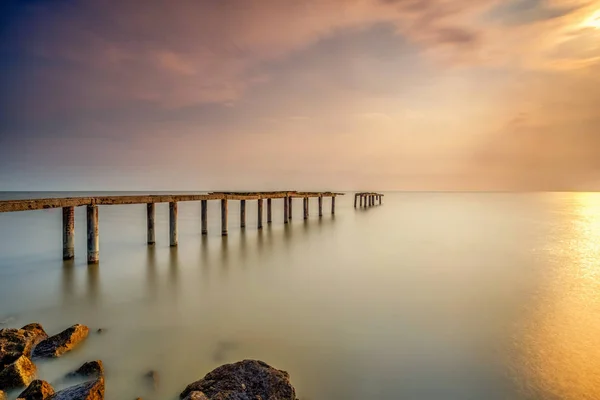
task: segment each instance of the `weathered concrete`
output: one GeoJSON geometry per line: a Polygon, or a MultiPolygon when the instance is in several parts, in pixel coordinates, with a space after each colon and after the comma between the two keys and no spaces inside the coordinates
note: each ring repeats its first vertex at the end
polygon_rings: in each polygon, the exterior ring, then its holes
{"type": "Polygon", "coordinates": [[[289,201],[287,197],[285,198],[284,199],[284,224],[286,224],[288,223],[289,215],[289,201]]]}
{"type": "Polygon", "coordinates": [[[99,224],[98,217],[99,219],[98,208],[96,205],[87,205],[87,260],[88,264],[94,264],[99,262],[99,224]]]}
{"type": "Polygon", "coordinates": [[[240,228],[245,228],[246,224],[246,200],[240,200],[240,228]]]}
{"type": "Polygon", "coordinates": [[[63,260],[69,260],[74,258],[74,206],[68,207],[62,207],[63,231],[63,260]]]}
{"type": "Polygon", "coordinates": [[[151,245],[155,243],[155,203],[147,203],[147,244],[151,245]]]}
{"type": "Polygon", "coordinates": [[[305,220],[308,219],[309,215],[308,199],[309,198],[305,197],[303,199],[303,217],[305,220]]]}
{"type": "Polygon", "coordinates": [[[227,199],[221,199],[221,228],[222,226],[221,232],[222,236],[227,236],[228,234],[228,203],[227,199]]]}
{"type": "Polygon", "coordinates": [[[178,206],[177,202],[169,202],[169,229],[170,247],[174,247],[178,245],[178,229],[177,224],[178,210],[178,206]]]}
{"type": "Polygon", "coordinates": [[[263,199],[258,199],[257,204],[257,229],[262,229],[263,227],[263,199]]]}
{"type": "Polygon", "coordinates": [[[267,200],[267,224],[273,223],[272,222],[272,200],[273,199],[269,198],[267,200]]]}
{"type": "Polygon", "coordinates": [[[323,209],[322,211],[323,205],[323,196],[319,196],[318,199],[318,213],[319,217],[322,217],[323,215],[323,209]]]}
{"type": "Polygon", "coordinates": [[[202,235],[207,235],[208,232],[207,227],[208,223],[207,222],[208,218],[207,207],[208,200],[201,200],[201,231],[202,235]]]}

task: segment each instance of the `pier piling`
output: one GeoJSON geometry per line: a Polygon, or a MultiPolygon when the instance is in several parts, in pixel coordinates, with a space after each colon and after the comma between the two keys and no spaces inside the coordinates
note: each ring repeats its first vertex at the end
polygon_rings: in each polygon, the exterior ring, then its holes
{"type": "Polygon", "coordinates": [[[98,209],[97,205],[88,205],[87,208],[87,260],[88,264],[95,264],[99,262],[99,242],[98,209]]]}
{"type": "Polygon", "coordinates": [[[63,260],[69,260],[74,258],[74,207],[62,207],[63,227],[63,260]]]}
{"type": "Polygon", "coordinates": [[[334,196],[332,196],[331,199],[331,214],[334,215],[335,213],[335,201],[336,197],[334,196]]]}
{"type": "Polygon", "coordinates": [[[178,234],[177,219],[178,209],[177,202],[169,202],[169,227],[170,247],[174,247],[178,245],[178,234]]]}
{"type": "Polygon", "coordinates": [[[147,203],[147,244],[151,245],[155,244],[155,203],[147,203]]]}
{"type": "Polygon", "coordinates": [[[267,200],[267,224],[271,224],[272,222],[272,200],[273,199],[269,198],[267,200]]]}
{"type": "Polygon", "coordinates": [[[289,200],[288,218],[291,222],[292,219],[293,211],[293,201],[292,203],[293,197],[291,196],[290,195],[289,200]]]}
{"type": "Polygon", "coordinates": [[[309,214],[308,205],[308,199],[309,198],[305,197],[303,199],[303,216],[304,220],[308,219],[309,214]]]}
{"type": "Polygon", "coordinates": [[[207,235],[207,200],[201,200],[201,234],[203,235],[207,235]]]}
{"type": "Polygon", "coordinates": [[[246,200],[240,200],[240,228],[245,228],[246,224],[246,200]]]}
{"type": "Polygon", "coordinates": [[[264,199],[260,198],[257,201],[257,229],[262,229],[263,227],[263,200],[264,199]]]}
{"type": "Polygon", "coordinates": [[[284,224],[286,224],[288,223],[289,213],[289,202],[288,197],[285,197],[283,198],[284,202],[284,224]]]}
{"type": "MultiPolygon", "coordinates": [[[[321,217],[323,216],[322,208],[323,204],[323,196],[319,196],[318,199],[318,216],[321,217]]],[[[355,199],[356,201],[356,198],[355,199]]]]}
{"type": "Polygon", "coordinates": [[[221,231],[222,236],[227,236],[228,234],[228,220],[227,222],[228,214],[228,204],[227,199],[221,199],[221,227],[222,227],[221,231]]]}

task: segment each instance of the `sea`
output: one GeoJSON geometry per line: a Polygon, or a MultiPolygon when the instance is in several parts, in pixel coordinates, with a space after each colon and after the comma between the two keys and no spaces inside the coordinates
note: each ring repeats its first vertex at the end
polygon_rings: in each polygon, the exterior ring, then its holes
{"type": "MultiPolygon", "coordinates": [[[[38,376],[59,388],[65,387],[62,377],[86,361],[102,359],[106,372],[106,400],[142,398],[146,400],[176,399],[187,384],[199,379],[221,364],[256,358],[289,373],[300,400],[547,400],[600,400],[600,193],[467,193],[386,192],[381,205],[354,208],[351,192],[337,198],[335,216],[330,213],[330,199],[324,199],[324,216],[318,217],[316,199],[310,199],[310,218],[303,220],[301,198],[294,201],[292,222],[283,224],[283,200],[273,200],[273,222],[257,230],[257,201],[246,202],[247,227],[240,230],[238,201],[229,201],[229,236],[221,237],[219,201],[208,201],[208,236],[201,236],[200,202],[180,202],[178,220],[179,246],[169,247],[168,204],[156,205],[156,245],[146,245],[146,205],[99,206],[100,264],[87,266],[85,207],[75,208],[75,260],[62,261],[62,209],[0,213],[0,328],[17,327],[39,321],[50,335],[77,323],[88,325],[91,332],[83,344],[61,358],[38,362],[38,376]],[[155,386],[146,375],[153,370],[158,378],[155,386]]],[[[79,192],[0,192],[0,199],[138,194],[126,192],[87,193],[79,192]]]]}

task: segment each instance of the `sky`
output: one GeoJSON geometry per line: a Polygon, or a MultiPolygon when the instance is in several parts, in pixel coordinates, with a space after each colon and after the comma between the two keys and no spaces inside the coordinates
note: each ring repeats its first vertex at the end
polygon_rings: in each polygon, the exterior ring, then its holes
{"type": "Polygon", "coordinates": [[[2,0],[0,10],[0,190],[588,190],[600,190],[600,0],[117,0],[2,0]]]}

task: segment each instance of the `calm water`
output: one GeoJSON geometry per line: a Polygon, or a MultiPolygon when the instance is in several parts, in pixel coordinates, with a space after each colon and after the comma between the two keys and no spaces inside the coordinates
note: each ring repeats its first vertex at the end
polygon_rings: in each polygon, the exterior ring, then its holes
{"type": "MultiPolygon", "coordinates": [[[[258,358],[289,372],[302,400],[363,399],[571,399],[600,399],[600,194],[541,194],[387,193],[383,206],[357,211],[352,206],[352,196],[338,199],[336,216],[316,217],[316,200],[311,201],[311,218],[306,224],[301,218],[301,200],[295,200],[293,224],[283,226],[282,201],[274,201],[274,223],[258,233],[256,229],[256,202],[247,202],[247,230],[240,232],[238,202],[230,202],[229,238],[221,239],[218,202],[209,202],[209,237],[200,237],[200,203],[179,203],[179,248],[168,247],[168,205],[157,205],[157,246],[146,247],[145,205],[100,206],[100,265],[88,267],[85,262],[85,208],[76,209],[76,261],[61,261],[61,213],[60,209],[0,214],[0,320],[11,317],[10,327],[39,320],[51,334],[78,322],[106,332],[91,335],[84,345],[64,357],[39,366],[41,377],[52,382],[87,359],[103,359],[107,372],[107,399],[175,399],[186,384],[196,380],[216,366],[246,358],[258,358]],[[160,389],[153,393],[142,377],[150,368],[160,372],[160,389]]],[[[3,198],[21,196],[4,192],[3,198]]]]}

